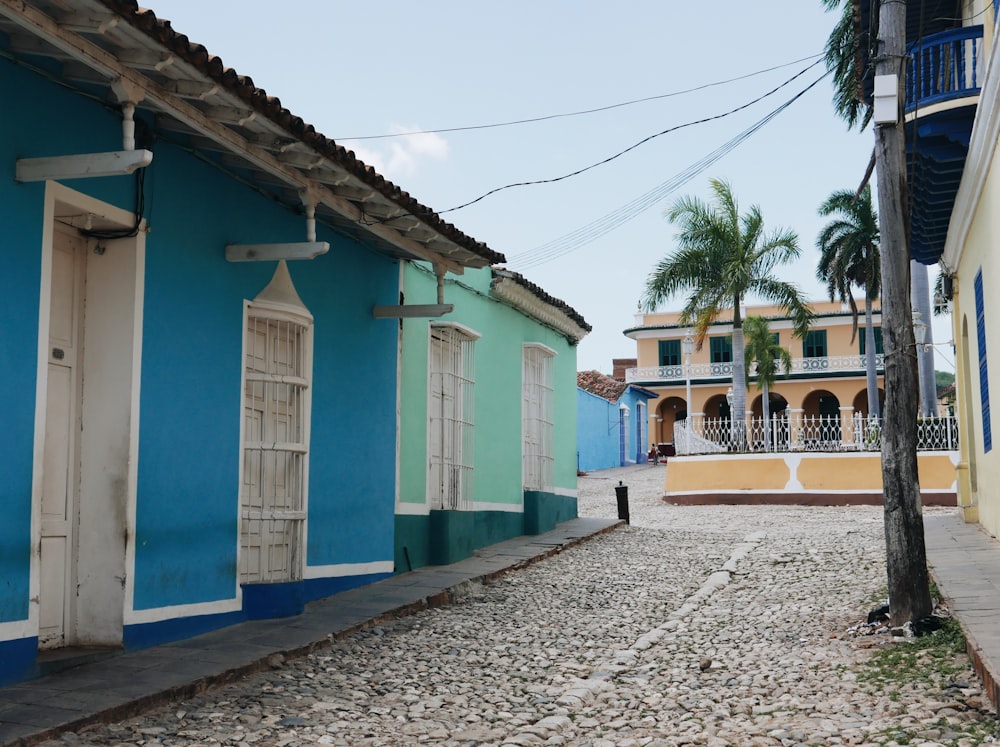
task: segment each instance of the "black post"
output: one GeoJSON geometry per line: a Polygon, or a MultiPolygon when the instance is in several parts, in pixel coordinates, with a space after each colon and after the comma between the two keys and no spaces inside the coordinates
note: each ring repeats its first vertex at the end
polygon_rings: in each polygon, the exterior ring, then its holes
{"type": "Polygon", "coordinates": [[[622,481],[619,481],[619,485],[615,487],[618,511],[618,518],[625,521],[626,524],[630,524],[629,506],[628,499],[628,487],[623,485],[622,481]]]}

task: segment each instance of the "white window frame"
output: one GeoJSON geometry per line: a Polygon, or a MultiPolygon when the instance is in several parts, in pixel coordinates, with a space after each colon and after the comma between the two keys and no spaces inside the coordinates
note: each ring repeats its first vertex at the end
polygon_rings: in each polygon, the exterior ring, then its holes
{"type": "Polygon", "coordinates": [[[554,368],[556,351],[539,343],[525,343],[523,347],[522,364],[522,486],[524,490],[542,490],[551,489],[554,483],[554,368]]]}
{"type": "Polygon", "coordinates": [[[240,445],[240,532],[239,583],[266,583],[297,581],[304,576],[308,490],[313,338],[313,321],[307,310],[253,300],[244,305],[240,445]],[[274,363],[274,351],[271,347],[272,325],[279,334],[281,329],[294,332],[297,339],[293,348],[286,348],[286,358],[293,357],[292,371],[282,370],[283,365],[274,363]],[[263,366],[255,364],[257,335],[253,332],[264,324],[265,346],[263,366]],[[260,393],[252,399],[265,408],[261,411],[252,410],[251,388],[260,393]],[[268,481],[264,476],[271,461],[272,489],[266,490],[268,481]],[[251,537],[259,537],[259,552],[251,545],[251,537]],[[252,412],[261,413],[258,426],[252,412]],[[260,471],[255,483],[252,478],[254,470],[260,471]],[[278,474],[284,477],[279,486],[278,474]]]}
{"type": "Polygon", "coordinates": [[[431,509],[448,510],[469,510],[472,506],[474,462],[474,448],[475,342],[481,335],[461,324],[429,324],[428,341],[428,363],[427,500],[431,509]]]}

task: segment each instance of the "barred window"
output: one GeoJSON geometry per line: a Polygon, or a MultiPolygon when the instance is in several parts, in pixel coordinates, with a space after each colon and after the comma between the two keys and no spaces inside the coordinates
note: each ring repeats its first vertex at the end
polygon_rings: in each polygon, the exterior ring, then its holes
{"type": "Polygon", "coordinates": [[[244,412],[241,499],[241,542],[240,579],[242,583],[253,583],[298,580],[302,573],[302,541],[306,510],[305,480],[308,455],[308,432],[307,419],[312,347],[311,320],[251,304],[247,311],[243,405],[244,412]]]}
{"type": "Polygon", "coordinates": [[[465,510],[471,507],[473,467],[473,414],[475,375],[474,342],[479,335],[456,325],[432,325],[430,330],[428,415],[429,421],[428,450],[428,499],[432,509],[465,510]]]}
{"type": "Polygon", "coordinates": [[[539,344],[526,344],[523,351],[522,406],[522,478],[524,490],[537,490],[552,487],[554,458],[553,447],[553,372],[555,351],[539,344]]]}

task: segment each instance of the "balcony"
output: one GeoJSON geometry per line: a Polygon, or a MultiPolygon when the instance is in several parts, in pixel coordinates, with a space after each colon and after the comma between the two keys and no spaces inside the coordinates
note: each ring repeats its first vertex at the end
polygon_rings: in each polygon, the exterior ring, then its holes
{"type": "MultiPolygon", "coordinates": [[[[819,358],[793,358],[790,376],[821,376],[827,373],[855,373],[859,376],[865,375],[865,355],[852,355],[850,356],[831,356],[819,358]]],[[[625,382],[648,385],[682,385],[689,376],[684,365],[655,367],[639,367],[626,369],[625,382]]],[[[699,382],[728,381],[732,380],[732,362],[725,363],[698,363],[690,365],[690,378],[699,382]]],[[[881,372],[884,367],[883,355],[879,353],[876,357],[876,368],[881,372]]],[[[747,373],[751,381],[756,372],[755,364],[747,373]]]]}
{"type": "MultiPolygon", "coordinates": [[[[964,26],[956,14],[957,4],[952,0],[907,0],[906,22],[907,53],[905,114],[908,186],[911,200],[911,257],[927,265],[936,263],[942,254],[948,226],[965,163],[985,65],[982,25],[964,26]]],[[[871,105],[874,67],[868,53],[877,35],[877,4],[872,0],[852,0],[858,25],[855,30],[860,46],[859,83],[866,103],[871,105]]]]}
{"type": "Polygon", "coordinates": [[[910,43],[906,77],[906,142],[908,179],[911,196],[911,256],[922,264],[935,264],[939,259],[943,249],[952,210],[963,171],[981,86],[981,69],[983,65],[983,27],[978,25],[951,29],[920,38],[910,43]]]}

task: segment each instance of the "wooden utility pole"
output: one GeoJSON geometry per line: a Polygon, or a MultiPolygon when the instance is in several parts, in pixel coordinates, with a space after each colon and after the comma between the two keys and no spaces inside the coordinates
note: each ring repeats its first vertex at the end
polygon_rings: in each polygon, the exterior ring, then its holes
{"type": "Polygon", "coordinates": [[[929,615],[933,607],[930,597],[919,489],[916,454],[918,389],[917,352],[914,342],[910,308],[909,213],[905,155],[905,131],[902,110],[905,99],[906,3],[902,0],[882,0],[879,9],[879,34],[875,57],[875,75],[898,75],[899,115],[895,123],[875,124],[877,176],[880,230],[885,399],[882,434],[882,465],[890,620],[893,625],[903,625],[929,615]]]}

